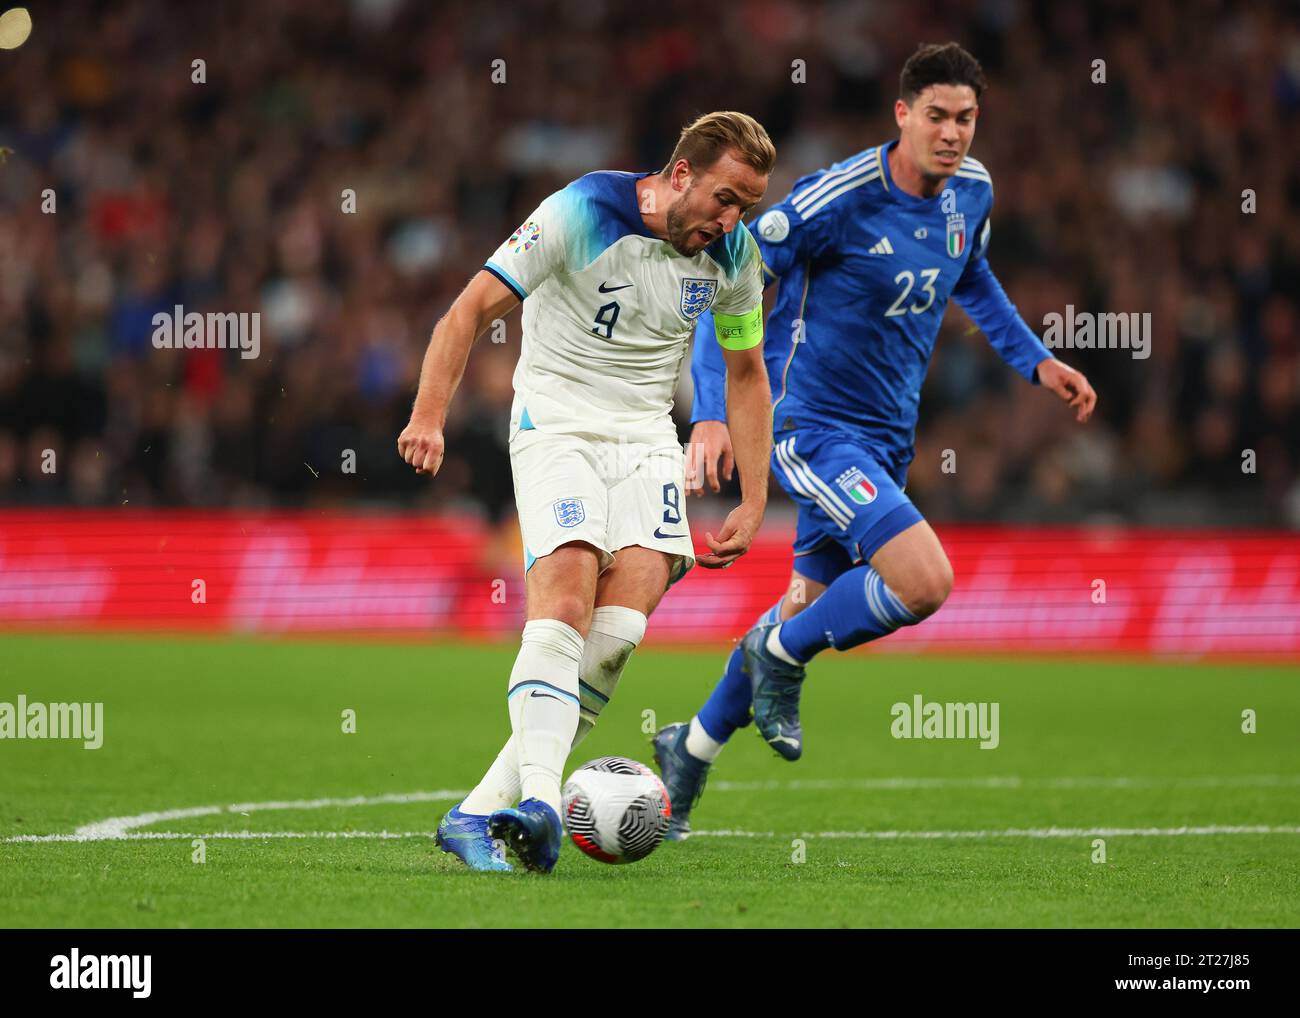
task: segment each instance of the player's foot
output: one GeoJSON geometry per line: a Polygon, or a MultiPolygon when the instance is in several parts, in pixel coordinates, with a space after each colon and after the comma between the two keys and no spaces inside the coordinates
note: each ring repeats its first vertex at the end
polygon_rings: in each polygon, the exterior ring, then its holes
{"type": "Polygon", "coordinates": [[[799,700],[805,673],[804,666],[791,664],[770,653],[766,645],[772,625],[754,627],[742,640],[741,645],[744,656],[744,669],[750,677],[754,718],[757,729],[767,743],[787,760],[796,761],[802,754],[802,733],[799,715],[799,700]]]}
{"type": "Polygon", "coordinates": [[[442,851],[455,855],[471,870],[482,871],[511,871],[513,868],[496,847],[493,840],[487,833],[488,816],[463,813],[458,803],[446,814],[438,825],[435,840],[442,851]]]}
{"type": "Polygon", "coordinates": [[[689,724],[675,723],[664,727],[653,737],[654,756],[671,803],[671,819],[666,838],[672,841],[686,840],[690,833],[689,814],[703,793],[710,764],[691,755],[685,747],[689,724]]]}
{"type": "Polygon", "coordinates": [[[502,841],[508,851],[512,853],[526,869],[547,874],[554,868],[559,856],[562,838],[562,826],[559,816],[552,807],[535,797],[522,801],[517,807],[499,810],[490,815],[487,822],[487,831],[490,838],[502,841]]]}

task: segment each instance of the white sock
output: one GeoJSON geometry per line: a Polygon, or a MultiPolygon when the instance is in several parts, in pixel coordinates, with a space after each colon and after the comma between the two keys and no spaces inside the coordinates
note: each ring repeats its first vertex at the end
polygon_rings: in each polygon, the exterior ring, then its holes
{"type": "Polygon", "coordinates": [[[510,679],[508,701],[518,760],[522,800],[537,798],[560,812],[563,768],[576,732],[579,715],[579,671],[585,641],[576,630],[557,619],[529,620],[525,625],[520,649],[510,679]]]}
{"type": "MultiPolygon", "coordinates": [[[[580,688],[580,717],[572,746],[576,747],[594,725],[601,711],[612,695],[631,653],[643,638],[647,622],[646,616],[635,609],[618,606],[604,606],[595,609],[589,636],[585,642],[580,670],[581,684],[589,688],[580,688]],[[593,695],[592,689],[606,699],[593,695]]],[[[514,805],[520,798],[521,788],[515,738],[512,734],[481,781],[460,806],[462,812],[483,815],[514,805]]]]}
{"type": "Polygon", "coordinates": [[[769,632],[766,643],[766,650],[789,664],[798,666],[804,664],[790,655],[781,643],[779,637],[781,626],[777,625],[769,632]]]}
{"type": "Polygon", "coordinates": [[[648,618],[636,609],[620,606],[603,606],[595,609],[589,634],[584,649],[580,675],[580,717],[574,743],[575,747],[592,729],[605,705],[609,702],[631,654],[643,639],[648,618]]]}
{"type": "Polygon", "coordinates": [[[689,754],[699,760],[710,763],[718,756],[725,744],[714,740],[702,726],[697,715],[690,722],[686,738],[685,748],[689,754]]]}
{"type": "Polygon", "coordinates": [[[461,811],[468,814],[485,815],[514,805],[520,798],[519,765],[515,739],[512,733],[480,782],[460,804],[461,811]]]}

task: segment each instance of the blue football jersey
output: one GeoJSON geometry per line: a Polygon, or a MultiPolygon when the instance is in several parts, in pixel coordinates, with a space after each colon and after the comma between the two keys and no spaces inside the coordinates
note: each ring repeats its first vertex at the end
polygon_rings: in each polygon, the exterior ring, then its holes
{"type": "MultiPolygon", "coordinates": [[[[891,179],[887,157],[896,141],[874,147],[799,180],[788,197],[762,215],[753,229],[763,258],[766,280],[780,279],[779,295],[766,327],[765,356],[773,391],[775,432],[826,425],[850,433],[870,450],[901,486],[912,455],[920,392],[946,307],[953,298],[967,310],[1005,360],[1032,382],[1037,364],[1051,355],[1019,317],[986,263],[993,195],[992,178],[980,162],[967,157],[939,195],[922,199],[901,191],[891,179]]],[[[721,355],[712,343],[697,343],[692,365],[698,395],[693,420],[725,419],[721,355]]]]}

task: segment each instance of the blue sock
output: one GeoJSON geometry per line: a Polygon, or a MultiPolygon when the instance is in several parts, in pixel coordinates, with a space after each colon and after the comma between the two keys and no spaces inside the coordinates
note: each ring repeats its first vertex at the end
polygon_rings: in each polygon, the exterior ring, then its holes
{"type": "Polygon", "coordinates": [[[780,625],[779,638],[781,645],[792,658],[805,663],[827,647],[845,650],[888,634],[901,626],[919,622],[871,566],[862,565],[841,574],[809,607],[780,625]]]}
{"type": "MultiPolygon", "coordinates": [[[[697,714],[701,725],[711,738],[724,744],[736,730],[750,724],[751,690],[749,677],[743,673],[743,655],[738,644],[728,659],[724,673],[707,701],[697,714]]],[[[779,621],[782,598],[758,619],[755,625],[769,625],[779,621]]]]}

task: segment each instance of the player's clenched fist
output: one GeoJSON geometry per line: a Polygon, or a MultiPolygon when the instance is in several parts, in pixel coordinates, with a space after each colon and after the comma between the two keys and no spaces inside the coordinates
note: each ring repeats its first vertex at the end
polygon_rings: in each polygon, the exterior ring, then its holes
{"type": "Polygon", "coordinates": [[[445,451],[445,446],[442,429],[413,417],[398,438],[398,452],[404,461],[415,468],[417,473],[436,474],[442,463],[445,451]]]}

